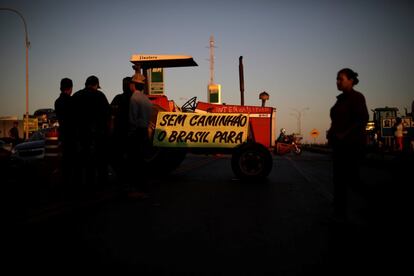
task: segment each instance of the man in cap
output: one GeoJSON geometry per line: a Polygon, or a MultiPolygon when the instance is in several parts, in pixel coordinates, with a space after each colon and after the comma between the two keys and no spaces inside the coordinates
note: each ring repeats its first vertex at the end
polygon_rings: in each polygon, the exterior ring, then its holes
{"type": "Polygon", "coordinates": [[[59,125],[58,129],[60,145],[62,153],[62,174],[65,185],[68,189],[73,176],[72,172],[73,168],[74,159],[75,155],[74,154],[76,147],[74,133],[75,133],[74,126],[74,113],[71,95],[73,88],[73,83],[71,79],[67,78],[62,78],[60,84],[60,89],[61,93],[54,103],[55,110],[59,125]]]}
{"type": "Polygon", "coordinates": [[[143,169],[145,148],[150,146],[148,134],[148,128],[152,113],[152,103],[143,92],[145,85],[145,77],[141,74],[137,72],[132,78],[130,84],[130,90],[132,91],[132,95],[130,99],[129,112],[129,128],[128,135],[130,147],[131,147],[130,162],[131,167],[130,172],[141,169],[140,175],[142,179],[138,181],[138,186],[132,187],[132,191],[130,191],[129,196],[139,198],[143,198],[148,197],[148,191],[145,179],[145,172],[143,169]]]}
{"type": "Polygon", "coordinates": [[[132,91],[132,95],[130,100],[129,117],[130,127],[128,132],[132,135],[136,135],[138,132],[140,137],[144,138],[148,138],[147,131],[149,123],[152,113],[152,102],[148,98],[143,92],[145,84],[145,77],[137,72],[132,78],[130,84],[130,90],[132,91]]]}
{"type": "Polygon", "coordinates": [[[76,130],[77,140],[79,144],[79,149],[78,153],[82,168],[81,169],[82,181],[86,185],[102,185],[106,184],[108,175],[108,160],[106,152],[108,145],[110,116],[111,112],[109,103],[104,93],[98,90],[100,88],[99,79],[93,75],[88,77],[85,83],[85,88],[77,92],[73,96],[74,110],[76,113],[76,130]]]}

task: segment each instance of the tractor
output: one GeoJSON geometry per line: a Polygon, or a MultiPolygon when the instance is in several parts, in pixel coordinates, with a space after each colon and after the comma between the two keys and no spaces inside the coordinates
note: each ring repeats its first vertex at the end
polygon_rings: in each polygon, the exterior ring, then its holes
{"type": "Polygon", "coordinates": [[[150,55],[138,54],[131,56],[130,60],[136,73],[144,74],[146,82],[144,92],[153,104],[153,114],[149,128],[149,133],[152,145],[145,155],[145,161],[148,167],[165,172],[169,172],[177,168],[184,159],[187,153],[204,154],[231,154],[231,166],[234,173],[239,179],[266,178],[271,171],[273,166],[272,152],[275,146],[276,136],[276,109],[272,107],[240,105],[220,104],[198,101],[196,96],[190,99],[180,107],[174,101],[169,99],[159,88],[164,84],[150,81],[158,78],[154,72],[161,72],[164,68],[198,66],[192,56],[174,55],[150,55]]]}

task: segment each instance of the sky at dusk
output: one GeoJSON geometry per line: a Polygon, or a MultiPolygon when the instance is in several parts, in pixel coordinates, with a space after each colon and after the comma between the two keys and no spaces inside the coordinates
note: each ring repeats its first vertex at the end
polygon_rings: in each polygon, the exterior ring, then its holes
{"type": "MultiPolygon", "coordinates": [[[[227,1],[167,0],[135,1],[120,0],[116,1],[0,0],[0,8],[13,8],[22,13],[26,21],[31,45],[29,52],[29,114],[40,108],[52,108],[59,93],[59,83],[62,78],[69,77],[74,81],[74,92],[83,88],[86,78],[92,74],[99,77],[102,90],[110,102],[121,90],[122,78],[134,74],[129,58],[133,54],[181,54],[193,56],[199,67],[165,69],[166,95],[180,106],[188,99],[196,95],[199,101],[207,101],[207,85],[209,81],[209,37],[213,35],[216,43],[215,56],[215,82],[222,85],[222,101],[228,104],[240,104],[238,57],[243,55],[246,105],[260,105],[259,93],[266,90],[271,98],[265,105],[277,108],[277,129],[284,127],[289,133],[297,131],[297,116],[301,113],[302,132],[305,140],[311,141],[309,133],[314,128],[321,132],[318,142],[323,142],[330,124],[329,111],[339,93],[336,88],[336,74],[341,68],[348,67],[359,73],[360,83],[354,88],[365,95],[369,109],[388,106],[399,108],[401,116],[405,114],[404,108],[410,108],[414,97],[412,82],[414,69],[414,1],[391,0],[305,1],[285,0],[227,1]]],[[[20,120],[25,112],[25,55],[24,30],[22,21],[14,12],[0,10],[0,116],[17,116],[20,120]]]]}

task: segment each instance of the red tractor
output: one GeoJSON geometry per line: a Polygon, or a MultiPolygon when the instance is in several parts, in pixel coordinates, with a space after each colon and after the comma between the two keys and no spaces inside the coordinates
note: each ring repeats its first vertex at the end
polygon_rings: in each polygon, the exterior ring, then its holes
{"type": "Polygon", "coordinates": [[[195,96],[189,100],[182,106],[178,107],[173,100],[169,100],[164,94],[154,90],[151,75],[153,71],[159,72],[160,68],[192,66],[198,66],[191,56],[161,55],[132,55],[131,61],[136,72],[143,73],[147,80],[145,92],[153,104],[153,116],[149,131],[152,142],[152,148],[147,152],[146,161],[150,168],[155,168],[159,171],[170,171],[178,166],[184,160],[186,153],[221,154],[231,154],[231,165],[236,176],[242,179],[249,178],[264,178],[271,172],[273,164],[272,152],[275,146],[276,120],[276,109],[272,107],[258,106],[215,104],[198,101],[195,96]]]}

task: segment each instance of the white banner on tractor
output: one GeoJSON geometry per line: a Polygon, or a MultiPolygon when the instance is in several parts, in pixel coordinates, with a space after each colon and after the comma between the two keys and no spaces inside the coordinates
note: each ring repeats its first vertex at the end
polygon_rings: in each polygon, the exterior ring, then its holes
{"type": "Polygon", "coordinates": [[[154,146],[163,147],[179,147],[183,148],[188,147],[215,148],[233,148],[245,142],[248,136],[249,118],[249,114],[225,113],[203,113],[205,114],[193,113],[165,112],[158,112],[156,127],[153,139],[154,146]]]}

